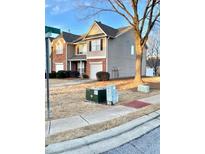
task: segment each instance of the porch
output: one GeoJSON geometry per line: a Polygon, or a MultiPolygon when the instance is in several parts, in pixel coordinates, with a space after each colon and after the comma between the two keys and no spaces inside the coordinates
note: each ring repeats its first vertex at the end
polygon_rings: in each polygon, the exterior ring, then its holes
{"type": "Polygon", "coordinates": [[[86,60],[84,59],[69,59],[67,65],[68,63],[68,70],[73,71],[78,71],[80,74],[81,77],[83,73],[86,73],[86,60]]]}

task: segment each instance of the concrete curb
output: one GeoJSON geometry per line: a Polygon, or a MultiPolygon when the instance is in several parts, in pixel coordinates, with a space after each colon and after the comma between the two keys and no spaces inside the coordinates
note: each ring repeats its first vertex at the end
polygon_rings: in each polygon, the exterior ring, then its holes
{"type": "Polygon", "coordinates": [[[139,137],[152,130],[159,126],[159,120],[158,118],[160,115],[158,110],[147,115],[141,117],[119,126],[99,133],[76,139],[48,145],[46,148],[46,154],[68,153],[85,153],[83,154],[90,153],[99,153],[104,152],[119,146],[134,139],[135,138],[139,137]]]}

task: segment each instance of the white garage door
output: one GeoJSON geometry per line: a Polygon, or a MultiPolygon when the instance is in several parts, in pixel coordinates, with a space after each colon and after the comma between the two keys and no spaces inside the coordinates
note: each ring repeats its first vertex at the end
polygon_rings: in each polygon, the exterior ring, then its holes
{"type": "Polygon", "coordinates": [[[59,70],[64,70],[64,66],[63,63],[60,63],[56,64],[56,72],[61,71],[59,70]]]}
{"type": "Polygon", "coordinates": [[[90,67],[90,79],[96,79],[96,73],[100,71],[102,71],[102,63],[94,63],[92,64],[91,62],[90,67]]]}

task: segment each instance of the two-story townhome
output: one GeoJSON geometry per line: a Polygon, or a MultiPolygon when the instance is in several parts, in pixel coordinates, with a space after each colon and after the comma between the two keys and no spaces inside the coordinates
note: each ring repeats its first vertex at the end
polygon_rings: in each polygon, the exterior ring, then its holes
{"type": "MultiPolygon", "coordinates": [[[[62,32],[60,35],[55,38],[52,42],[52,52],[51,56],[52,66],[52,71],[56,71],[56,72],[60,70],[70,70],[70,66],[68,60],[73,54],[74,48],[73,41],[80,37],[81,36],[65,32],[62,32]]],[[[74,65],[73,66],[74,68],[74,65]]]]}
{"type": "MultiPolygon", "coordinates": [[[[105,71],[110,73],[110,77],[113,78],[134,77],[135,73],[135,65],[136,61],[135,44],[134,33],[133,29],[129,26],[116,29],[104,24],[100,22],[95,21],[86,34],[80,36],[74,35],[77,38],[71,42],[65,41],[66,43],[67,59],[64,59],[65,63],[67,63],[65,67],[59,67],[57,62],[57,67],[56,71],[60,69],[67,70],[78,70],[81,74],[85,73],[92,79],[96,79],[96,73],[100,71],[105,71]]],[[[145,75],[145,69],[146,61],[145,59],[146,51],[144,51],[143,59],[142,64],[142,75],[145,75]]],[[[62,36],[57,38],[53,41],[53,45],[59,41],[60,37],[63,41],[62,36]]]]}

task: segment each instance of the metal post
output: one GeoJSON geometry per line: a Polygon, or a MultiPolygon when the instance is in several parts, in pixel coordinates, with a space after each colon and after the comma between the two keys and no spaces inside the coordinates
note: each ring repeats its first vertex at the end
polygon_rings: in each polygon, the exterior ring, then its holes
{"type": "Polygon", "coordinates": [[[49,120],[50,116],[50,107],[49,92],[49,45],[50,39],[48,38],[46,38],[46,73],[47,87],[47,117],[49,120]]]}

